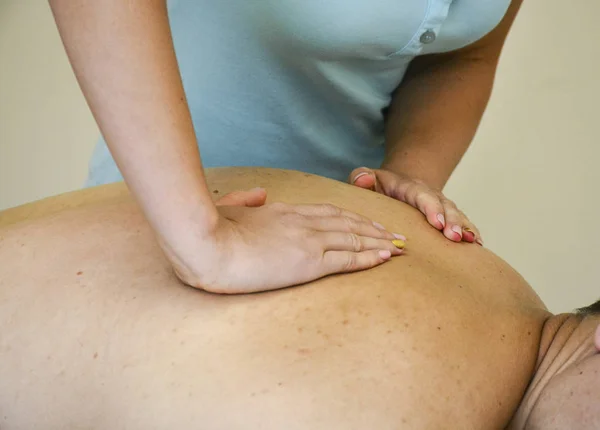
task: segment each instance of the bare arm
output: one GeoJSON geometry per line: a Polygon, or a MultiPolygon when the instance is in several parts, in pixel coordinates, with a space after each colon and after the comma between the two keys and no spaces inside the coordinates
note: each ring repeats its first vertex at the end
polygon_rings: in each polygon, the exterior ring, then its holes
{"type": "Polygon", "coordinates": [[[60,32],[81,87],[112,153],[126,181],[156,233],[162,248],[181,280],[189,285],[214,292],[233,294],[269,290],[304,283],[334,273],[362,270],[379,265],[402,252],[391,242],[396,236],[380,229],[366,218],[332,206],[314,205],[299,207],[291,205],[265,205],[265,190],[255,189],[215,206],[207,187],[192,123],[175,57],[165,0],[50,0],[60,32]]]}
{"type": "Polygon", "coordinates": [[[207,188],[194,131],[177,64],[170,31],[165,0],[105,0],[99,1],[77,0],[49,0],[64,44],[78,80],[107,144],[127,183],[153,226],[165,236],[179,235],[178,229],[189,227],[192,221],[200,234],[213,228],[219,217],[207,188]]]}
{"type": "Polygon", "coordinates": [[[513,0],[503,20],[493,31],[476,43],[464,49],[446,54],[424,56],[413,61],[405,79],[395,93],[387,120],[386,139],[386,157],[382,167],[423,181],[433,188],[441,190],[469,146],[474,136],[490,97],[498,61],[504,42],[521,4],[521,0],[513,0]]]}

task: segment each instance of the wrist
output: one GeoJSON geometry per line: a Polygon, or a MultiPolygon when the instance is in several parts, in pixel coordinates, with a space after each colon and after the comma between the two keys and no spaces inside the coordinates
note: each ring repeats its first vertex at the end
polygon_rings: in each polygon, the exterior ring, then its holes
{"type": "Polygon", "coordinates": [[[179,278],[187,284],[197,287],[204,273],[214,265],[211,259],[215,254],[217,230],[220,222],[220,215],[212,201],[210,207],[200,206],[193,209],[188,213],[176,218],[172,217],[165,223],[155,229],[159,245],[174,268],[179,278]]]}
{"type": "Polygon", "coordinates": [[[219,214],[215,205],[208,196],[208,199],[196,198],[163,200],[154,205],[146,205],[144,212],[160,241],[177,248],[181,245],[185,247],[196,246],[201,242],[209,240],[215,234],[219,220],[219,214]]]}

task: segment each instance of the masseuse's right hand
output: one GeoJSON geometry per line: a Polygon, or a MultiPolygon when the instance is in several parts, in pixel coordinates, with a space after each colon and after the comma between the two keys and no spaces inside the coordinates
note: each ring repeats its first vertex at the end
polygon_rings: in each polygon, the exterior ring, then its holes
{"type": "Polygon", "coordinates": [[[183,241],[167,244],[163,242],[163,247],[178,276],[184,283],[210,292],[230,294],[245,293],[277,289],[307,282],[330,274],[363,270],[382,264],[392,256],[402,253],[390,241],[402,236],[385,231],[382,227],[359,215],[330,205],[290,205],[282,203],[265,204],[266,192],[263,188],[233,193],[222,198],[217,204],[220,216],[215,229],[209,234],[192,241],[188,237],[183,241]]]}

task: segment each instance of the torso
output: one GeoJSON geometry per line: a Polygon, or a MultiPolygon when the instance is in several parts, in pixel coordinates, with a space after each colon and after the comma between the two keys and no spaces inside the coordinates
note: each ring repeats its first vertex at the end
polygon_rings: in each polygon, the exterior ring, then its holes
{"type": "MultiPolygon", "coordinates": [[[[170,19],[175,47],[204,165],[208,167],[231,166],[261,166],[294,169],[342,180],[358,166],[380,167],[384,154],[384,120],[382,112],[390,103],[392,93],[401,82],[410,63],[416,56],[455,50],[473,43],[492,30],[502,20],[511,0],[339,0],[323,2],[319,0],[265,0],[255,1],[233,0],[174,0],[170,6],[170,19]],[[426,32],[436,35],[434,40],[422,38],[426,32]]],[[[104,143],[99,143],[91,166],[90,185],[118,181],[121,177],[104,143]]]]}
{"type": "Polygon", "coordinates": [[[531,376],[536,357],[542,327],[549,315],[533,290],[516,272],[491,252],[475,245],[450,243],[425,222],[421,214],[400,202],[334,181],[295,172],[259,169],[226,169],[208,171],[209,184],[217,196],[236,189],[266,186],[271,201],[332,203],[363,214],[408,237],[407,253],[373,270],[323,279],[304,286],[240,297],[211,295],[178,284],[160,253],[146,224],[122,185],[82,191],[0,214],[0,262],[0,355],[0,411],[6,418],[6,428],[119,428],[288,429],[502,428],[514,412],[531,376]],[[27,215],[30,221],[12,223],[27,215]]]}

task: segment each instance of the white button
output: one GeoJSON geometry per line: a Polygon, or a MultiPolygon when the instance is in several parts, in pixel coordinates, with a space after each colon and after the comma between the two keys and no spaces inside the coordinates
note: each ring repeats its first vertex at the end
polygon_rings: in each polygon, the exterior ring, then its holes
{"type": "Polygon", "coordinates": [[[428,44],[432,43],[436,40],[436,36],[435,32],[431,30],[427,30],[422,34],[420,38],[420,42],[424,44],[428,44]]]}

